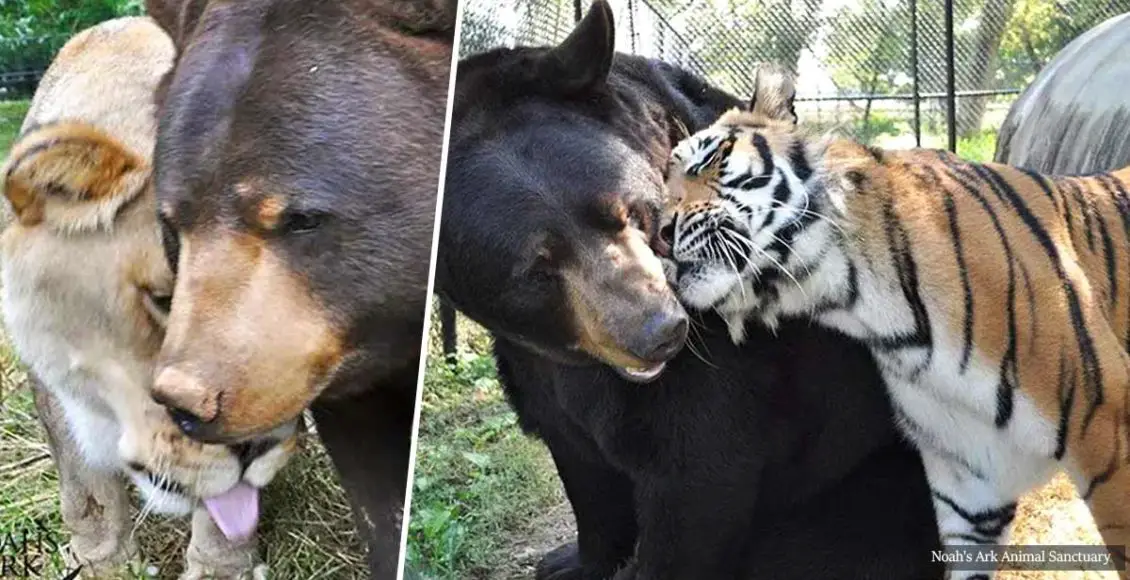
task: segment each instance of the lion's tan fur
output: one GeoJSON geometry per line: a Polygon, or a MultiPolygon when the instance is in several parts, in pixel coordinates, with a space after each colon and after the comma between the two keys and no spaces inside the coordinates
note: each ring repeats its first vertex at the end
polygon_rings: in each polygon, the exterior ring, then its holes
{"type": "MultiPolygon", "coordinates": [[[[114,569],[133,554],[123,473],[132,476],[157,510],[187,512],[197,502],[147,487],[137,466],[168,477],[198,497],[223,492],[243,476],[258,486],[268,482],[294,449],[294,428],[278,433],[285,442],[254,461],[244,473],[234,453],[225,446],[200,444],[184,437],[150,395],[154,361],[163,340],[163,315],[152,298],[170,296],[175,281],[164,254],[149,175],[156,132],[155,89],[174,61],[175,49],[166,34],[149,18],[124,18],[103,23],[77,35],[60,51],[36,93],[18,141],[0,170],[0,185],[15,215],[1,237],[3,320],[18,354],[29,369],[38,409],[59,469],[62,510],[75,557],[95,576],[114,569]]],[[[200,506],[196,510],[184,578],[243,576],[257,569],[254,541],[235,545],[225,539],[200,506]]]]}

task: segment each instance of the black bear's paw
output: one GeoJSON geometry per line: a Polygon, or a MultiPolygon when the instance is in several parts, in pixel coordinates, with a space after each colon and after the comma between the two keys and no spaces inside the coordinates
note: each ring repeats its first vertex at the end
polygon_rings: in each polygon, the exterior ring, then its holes
{"type": "Polygon", "coordinates": [[[537,566],[535,576],[536,580],[583,580],[583,570],[579,550],[576,542],[569,542],[558,547],[545,555],[537,566]]]}
{"type": "Polygon", "coordinates": [[[637,576],[637,568],[634,560],[624,565],[613,577],[612,580],[636,580],[637,576]]]}

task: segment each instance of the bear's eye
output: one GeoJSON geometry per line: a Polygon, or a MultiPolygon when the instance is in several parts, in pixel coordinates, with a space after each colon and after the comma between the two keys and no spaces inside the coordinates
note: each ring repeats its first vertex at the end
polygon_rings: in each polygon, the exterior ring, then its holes
{"type": "Polygon", "coordinates": [[[533,281],[541,283],[553,280],[556,276],[556,266],[553,255],[548,248],[543,248],[537,251],[525,272],[527,278],[533,281]]]}
{"type": "Polygon", "coordinates": [[[650,210],[645,205],[637,204],[631,207],[628,211],[628,226],[641,230],[643,232],[650,234],[652,215],[650,210]]]}
{"type": "Polygon", "coordinates": [[[284,215],[280,226],[280,230],[285,233],[297,234],[308,233],[316,229],[326,221],[326,214],[321,212],[313,211],[287,210],[284,215]]]}

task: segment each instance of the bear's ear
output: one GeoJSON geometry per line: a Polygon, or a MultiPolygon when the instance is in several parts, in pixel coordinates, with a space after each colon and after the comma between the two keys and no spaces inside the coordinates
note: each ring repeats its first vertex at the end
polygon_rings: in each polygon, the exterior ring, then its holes
{"type": "Polygon", "coordinates": [[[544,77],[554,82],[566,94],[579,94],[605,81],[610,73],[615,47],[615,33],[613,12],[606,0],[596,0],[585,17],[562,43],[550,50],[546,56],[548,67],[544,72],[550,76],[544,77]]]}
{"type": "Polygon", "coordinates": [[[454,33],[457,11],[457,0],[370,0],[370,3],[377,12],[390,20],[393,25],[409,35],[438,34],[446,36],[454,33]]]}
{"type": "Polygon", "coordinates": [[[771,119],[797,124],[794,102],[795,98],[795,75],[780,66],[769,64],[760,64],[757,69],[755,74],[753,95],[748,106],[748,111],[771,119]]]}
{"type": "Polygon", "coordinates": [[[182,51],[188,42],[206,7],[208,0],[146,0],[145,5],[147,14],[159,24],[173,40],[178,52],[182,51]]]}
{"type": "Polygon", "coordinates": [[[81,231],[110,226],[121,207],[141,193],[149,182],[150,168],[144,160],[101,130],[86,124],[68,122],[33,128],[14,145],[6,162],[0,168],[0,187],[20,224],[29,227],[45,222],[52,228],[64,231],[81,231]]]}

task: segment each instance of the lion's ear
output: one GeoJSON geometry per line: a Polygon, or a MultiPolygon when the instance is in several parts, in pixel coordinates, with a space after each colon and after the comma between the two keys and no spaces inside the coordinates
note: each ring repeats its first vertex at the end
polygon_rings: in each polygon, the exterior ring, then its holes
{"type": "Polygon", "coordinates": [[[185,47],[197,25],[209,0],[145,0],[146,13],[158,23],[173,40],[178,53],[185,47]]]}
{"type": "Polygon", "coordinates": [[[110,226],[122,206],[139,195],[149,183],[150,171],[148,163],[101,130],[83,123],[59,123],[31,130],[13,146],[8,159],[0,169],[0,186],[19,223],[25,226],[33,226],[43,222],[54,228],[66,231],[78,231],[110,226]]]}
{"type": "Polygon", "coordinates": [[[753,113],[759,114],[767,118],[796,124],[797,120],[794,103],[795,97],[795,75],[780,66],[769,64],[760,64],[756,70],[754,82],[754,92],[749,104],[747,110],[753,113]]]}

